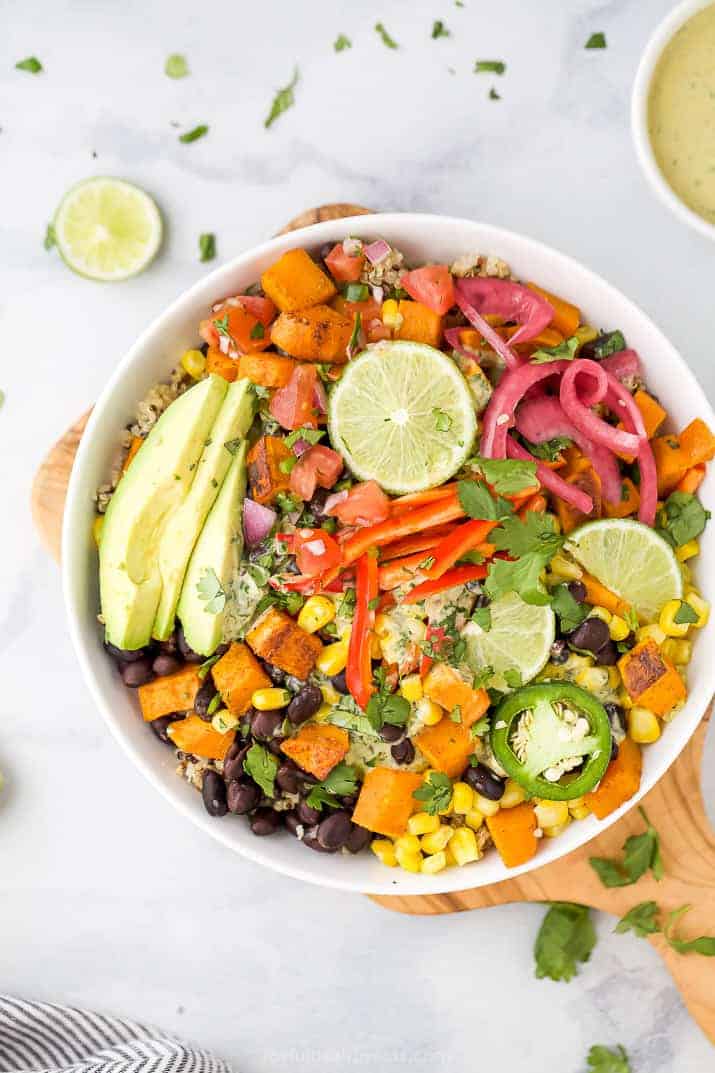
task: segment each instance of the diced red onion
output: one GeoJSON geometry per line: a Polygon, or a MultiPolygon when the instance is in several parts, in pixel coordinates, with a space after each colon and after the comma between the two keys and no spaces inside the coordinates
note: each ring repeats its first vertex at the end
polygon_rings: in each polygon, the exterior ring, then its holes
{"type": "Polygon", "coordinates": [[[634,427],[638,428],[638,419],[642,433],[635,434],[610,425],[590,409],[603,400],[620,416],[627,406],[619,407],[619,403],[625,393],[637,410],[629,394],[616,379],[597,363],[588,359],[579,359],[570,364],[563,375],[560,388],[560,398],[562,406],[569,420],[592,441],[620,454],[637,455],[640,448],[640,439],[644,431],[640,413],[634,427]],[[613,406],[607,401],[610,392],[613,406]]]}
{"type": "Polygon", "coordinates": [[[313,404],[320,414],[327,414],[327,395],[322,380],[318,377],[316,380],[313,392],[313,404]]]}
{"type": "Polygon", "coordinates": [[[563,500],[569,503],[583,514],[590,514],[593,509],[593,501],[584,491],[577,486],[566,481],[554,471],[534,457],[521,445],[514,440],[512,436],[507,436],[506,453],[507,457],[536,463],[536,474],[541,485],[563,500]]]}
{"type": "Polygon", "coordinates": [[[543,380],[562,374],[569,364],[566,360],[538,365],[524,364],[505,372],[493,393],[484,416],[480,452],[483,457],[492,458],[506,458],[507,434],[514,422],[516,406],[531,387],[543,380]]]}
{"type": "Polygon", "coordinates": [[[348,497],[348,493],[347,488],[343,490],[332,494],[326,499],[324,506],[324,513],[330,516],[334,508],[348,497]]]}
{"type": "Polygon", "coordinates": [[[599,362],[600,366],[621,382],[630,380],[641,375],[641,364],[639,356],[634,349],[625,349],[607,356],[599,362]]]}
{"type": "Polygon", "coordinates": [[[276,521],[277,515],[273,510],[255,502],[249,498],[245,498],[243,504],[243,523],[244,535],[247,545],[252,547],[260,543],[267,537],[276,521]]]}
{"type": "Polygon", "coordinates": [[[220,333],[218,342],[219,344],[219,349],[223,355],[228,355],[231,341],[229,336],[220,333]]]}
{"type": "Polygon", "coordinates": [[[310,449],[311,445],[306,439],[298,439],[293,444],[293,452],[298,458],[310,449]]]}
{"type": "Polygon", "coordinates": [[[382,286],[373,285],[371,287],[371,291],[373,299],[376,303],[381,304],[383,301],[384,294],[384,290],[382,286]]]}
{"type": "Polygon", "coordinates": [[[362,252],[363,246],[362,241],[356,238],[348,237],[342,242],[342,248],[345,255],[351,257],[356,257],[362,252]]]}
{"type": "Polygon", "coordinates": [[[383,239],[379,239],[364,247],[363,251],[372,265],[377,265],[389,255],[391,251],[390,245],[383,239]]]}
{"type": "Polygon", "coordinates": [[[320,539],[317,539],[306,542],[303,546],[310,554],[317,556],[325,555],[326,547],[324,541],[320,539]]]}

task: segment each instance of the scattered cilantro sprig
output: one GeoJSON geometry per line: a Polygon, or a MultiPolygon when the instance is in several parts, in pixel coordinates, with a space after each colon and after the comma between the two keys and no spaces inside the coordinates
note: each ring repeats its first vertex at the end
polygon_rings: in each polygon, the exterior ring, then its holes
{"type": "Polygon", "coordinates": [[[173,79],[180,79],[188,76],[190,72],[187,61],[185,56],[181,54],[175,53],[169,55],[165,63],[164,71],[167,76],[173,79]]]}
{"type": "Polygon", "coordinates": [[[385,28],[382,22],[377,22],[374,28],[380,37],[385,46],[391,49],[398,49],[398,44],[390,35],[385,28]]]}
{"type": "Polygon", "coordinates": [[[574,359],[580,342],[577,336],[572,336],[555,346],[548,348],[540,348],[533,352],[529,363],[536,365],[554,362],[563,360],[570,361],[574,359]]]}
{"type": "Polygon", "coordinates": [[[452,795],[452,784],[448,776],[444,773],[432,771],[423,784],[413,791],[413,797],[421,802],[423,810],[431,815],[435,815],[449,806],[452,795]]]}
{"type": "Polygon", "coordinates": [[[216,254],[216,242],[214,233],[202,233],[199,237],[199,260],[202,262],[207,262],[215,258],[216,254]]]}
{"type": "Polygon", "coordinates": [[[661,933],[670,947],[680,954],[697,953],[703,956],[715,956],[715,936],[699,936],[690,940],[682,939],[677,933],[678,923],[692,907],[688,904],[682,905],[669,913],[664,926],[661,927],[660,909],[655,901],[646,901],[637,904],[621,918],[614,931],[620,934],[632,931],[640,938],[661,933]]]}
{"type": "Polygon", "coordinates": [[[594,32],[589,37],[584,46],[585,49],[603,49],[607,48],[607,44],[606,37],[604,32],[594,32]]]}
{"type": "Polygon", "coordinates": [[[691,493],[675,491],[667,499],[658,513],[656,521],[659,534],[676,548],[698,537],[703,531],[711,515],[702,505],[697,497],[691,493]]]}
{"type": "Polygon", "coordinates": [[[579,963],[587,962],[596,943],[596,934],[589,908],[575,903],[555,902],[545,915],[535,941],[534,952],[537,979],[547,977],[556,981],[569,981],[577,974],[579,963]]]}
{"type": "Polygon", "coordinates": [[[299,79],[299,69],[295,67],[291,81],[288,84],[277,91],[272,102],[270,110],[264,122],[264,126],[267,130],[281,115],[295,105],[294,91],[299,79]]]}
{"type": "Polygon", "coordinates": [[[36,74],[41,73],[44,69],[42,63],[33,55],[15,63],[15,68],[32,74],[36,74]]]}
{"type": "Polygon", "coordinates": [[[556,531],[554,518],[546,513],[527,512],[523,520],[514,515],[503,518],[500,525],[491,532],[490,540],[498,550],[507,552],[512,560],[496,559],[491,564],[484,586],[485,593],[493,600],[509,592],[516,592],[526,603],[540,605],[550,603],[541,581],[541,574],[552,557],[562,546],[565,538],[556,531]]]}
{"type": "Polygon", "coordinates": [[[504,74],[506,70],[506,62],[495,60],[476,60],[474,68],[474,73],[492,73],[500,76],[504,74]]]}
{"type": "Polygon", "coordinates": [[[664,872],[661,858],[658,832],[651,824],[643,808],[638,808],[647,826],[642,834],[629,836],[623,846],[623,857],[621,861],[605,858],[589,857],[589,863],[600,879],[604,886],[611,888],[632,885],[650,869],[656,881],[662,879],[664,872]]]}
{"type": "Polygon", "coordinates": [[[181,134],[178,139],[181,143],[186,144],[192,143],[204,137],[209,131],[209,126],[205,124],[200,124],[195,127],[181,134]]]}
{"type": "Polygon", "coordinates": [[[339,52],[343,51],[352,47],[352,42],[347,36],[341,33],[336,39],[333,45],[334,51],[339,52]]]}
{"type": "Polygon", "coordinates": [[[631,1067],[627,1053],[622,1045],[618,1044],[615,1050],[610,1047],[598,1044],[591,1047],[588,1054],[588,1073],[632,1073],[631,1067]]]}
{"type": "Polygon", "coordinates": [[[226,594],[213,568],[207,567],[196,586],[200,599],[205,602],[205,611],[211,614],[217,614],[224,610],[226,602],[226,594]]]}

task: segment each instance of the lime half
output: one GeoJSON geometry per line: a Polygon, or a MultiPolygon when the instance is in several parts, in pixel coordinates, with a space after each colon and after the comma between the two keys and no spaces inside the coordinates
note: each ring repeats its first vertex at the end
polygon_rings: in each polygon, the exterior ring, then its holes
{"type": "Polygon", "coordinates": [[[650,527],[631,519],[604,519],[585,524],[570,534],[564,547],[581,566],[615,594],[629,603],[639,616],[650,622],[656,618],[664,604],[669,600],[681,598],[683,594],[682,574],[672,547],[650,527]]]}
{"type": "Polygon", "coordinates": [[[57,210],[53,223],[56,241],[62,258],[74,271],[93,280],[104,281],[124,280],[141,272],[155,257],[162,240],[162,219],[157,205],[143,190],[127,182],[113,178],[99,177],[81,182],[68,191],[57,210]]]}
{"type": "Polygon", "coordinates": [[[439,485],[458,470],[470,453],[476,432],[476,419],[470,389],[454,363],[443,353],[429,346],[405,341],[386,342],[368,349],[349,364],[331,396],[329,406],[329,428],[332,444],[342,455],[355,476],[362,480],[374,479],[385,489],[394,493],[408,493],[439,485]]]}
{"type": "Polygon", "coordinates": [[[471,621],[465,626],[464,635],[467,641],[467,659],[472,670],[476,673],[486,667],[493,667],[494,674],[487,684],[501,691],[508,691],[530,681],[547,663],[555,634],[555,617],[551,606],[528,605],[514,592],[505,595],[489,604],[491,627],[486,631],[471,621]]]}

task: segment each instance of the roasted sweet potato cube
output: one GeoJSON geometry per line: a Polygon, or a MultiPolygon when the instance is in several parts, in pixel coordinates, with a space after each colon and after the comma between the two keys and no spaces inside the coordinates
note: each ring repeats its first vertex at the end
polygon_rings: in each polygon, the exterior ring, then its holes
{"type": "Polygon", "coordinates": [[[412,794],[423,782],[420,774],[383,767],[376,767],[366,772],[357,803],[352,817],[354,822],[370,831],[390,837],[397,837],[404,833],[410,816],[418,805],[412,794]]]}
{"type": "Polygon", "coordinates": [[[353,331],[353,319],[342,315],[329,306],[321,304],[299,311],[281,313],[273,324],[271,330],[271,341],[284,352],[299,360],[332,364],[345,364],[348,359],[346,349],[353,331]]]}
{"type": "Polygon", "coordinates": [[[621,500],[617,503],[610,503],[605,500],[603,502],[603,506],[606,517],[615,518],[627,517],[634,514],[638,511],[640,500],[640,495],[638,490],[630,478],[624,476],[621,486],[621,500]]]}
{"type": "Polygon", "coordinates": [[[206,759],[223,760],[232,744],[235,738],[235,731],[229,731],[223,734],[215,730],[212,725],[196,715],[190,715],[184,719],[171,723],[167,729],[167,734],[176,747],[184,752],[192,754],[206,759]]]}
{"type": "Polygon", "coordinates": [[[533,805],[526,802],[512,808],[502,809],[493,816],[486,817],[487,826],[495,846],[506,867],[516,867],[525,863],[535,855],[538,848],[538,840],[535,833],[537,825],[533,805]]]}
{"type": "Polygon", "coordinates": [[[292,453],[281,438],[269,435],[260,437],[249,453],[247,459],[248,478],[251,498],[261,504],[273,503],[278,493],[288,490],[290,482],[289,473],[281,470],[281,462],[294,457],[292,453]]]}
{"type": "Polygon", "coordinates": [[[264,612],[246,636],[247,643],[259,657],[299,679],[304,680],[308,678],[322,649],[321,643],[318,637],[305,631],[287,614],[272,607],[264,612]]]}
{"type": "Polygon", "coordinates": [[[444,663],[435,663],[424,678],[423,688],[424,694],[448,712],[452,712],[458,707],[461,723],[468,728],[485,713],[489,706],[489,697],[485,689],[474,689],[464,681],[455,669],[444,663]]]}
{"type": "Polygon", "coordinates": [[[699,418],[695,418],[680,434],[680,440],[681,448],[687,455],[691,466],[707,462],[715,458],[715,438],[706,423],[699,418]]]}
{"type": "Polygon", "coordinates": [[[229,356],[224,354],[217,348],[210,347],[207,352],[205,369],[208,374],[212,373],[222,377],[231,383],[237,379],[239,369],[238,362],[229,356]]]}
{"type": "Polygon", "coordinates": [[[296,763],[300,768],[321,780],[325,779],[330,772],[344,757],[348,751],[350,742],[348,732],[344,729],[327,724],[309,724],[301,729],[298,733],[281,744],[281,751],[296,763]]]}
{"type": "Polygon", "coordinates": [[[642,389],[638,389],[634,395],[634,399],[641,413],[645,427],[647,436],[650,440],[656,435],[667,415],[663,407],[650,395],[642,389]]]}
{"type": "Polygon", "coordinates": [[[233,642],[227,652],[214,664],[212,671],[213,681],[221,695],[224,704],[234,716],[241,716],[250,708],[252,695],[256,690],[271,687],[272,682],[252,652],[246,644],[233,642]]]}
{"type": "Polygon", "coordinates": [[[619,662],[619,666],[625,687],[632,699],[640,705],[661,716],[667,714],[678,701],[685,699],[686,691],[684,682],[672,663],[665,658],[652,638],[648,638],[623,656],[619,662]]]}
{"type": "Polygon", "coordinates": [[[585,795],[585,802],[596,817],[602,819],[614,811],[635,794],[640,786],[642,767],[642,752],[640,746],[627,736],[620,744],[617,755],[610,763],[597,787],[591,792],[585,795]]]}
{"type": "Polygon", "coordinates": [[[322,271],[303,248],[286,251],[261,277],[261,284],[265,294],[270,297],[281,312],[292,312],[326,302],[336,294],[336,288],[331,279],[322,271]]]}
{"type": "Polygon", "coordinates": [[[679,438],[673,435],[667,435],[653,438],[651,444],[656,465],[659,497],[664,497],[670,494],[685,474],[692,464],[688,452],[683,449],[679,438]]]}
{"type": "Polygon", "coordinates": [[[165,715],[192,710],[197,691],[201,685],[197,667],[192,664],[172,674],[157,678],[138,688],[138,696],[144,720],[151,721],[165,715]]]}
{"type": "Polygon", "coordinates": [[[437,724],[425,727],[414,737],[414,743],[433,768],[453,778],[459,776],[466,768],[469,756],[474,752],[475,743],[468,729],[462,724],[453,722],[447,714],[437,724]]]}
{"type": "Polygon", "coordinates": [[[442,317],[418,301],[400,300],[398,307],[402,322],[399,328],[394,331],[395,338],[423,343],[438,348],[442,335],[442,317]]]}
{"type": "Polygon", "coordinates": [[[253,383],[270,389],[284,387],[289,381],[296,363],[290,358],[271,353],[241,355],[238,362],[238,376],[250,379],[253,383]]]}

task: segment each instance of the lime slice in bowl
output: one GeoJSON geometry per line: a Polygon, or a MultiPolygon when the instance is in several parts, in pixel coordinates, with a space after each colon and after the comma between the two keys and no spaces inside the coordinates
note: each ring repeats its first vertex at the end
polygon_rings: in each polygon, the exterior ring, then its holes
{"type": "Polygon", "coordinates": [[[619,597],[628,602],[639,616],[649,622],[655,620],[666,601],[683,598],[682,574],[673,549],[656,531],[641,523],[630,519],[603,519],[586,524],[569,534],[564,549],[589,573],[619,597]]]}
{"type": "Polygon", "coordinates": [[[467,643],[467,662],[475,673],[490,666],[494,672],[487,684],[501,691],[507,691],[531,680],[547,663],[555,634],[555,616],[550,606],[527,604],[514,592],[503,595],[489,605],[491,623],[488,631],[471,622],[465,626],[463,633],[467,643]]]}
{"type": "Polygon", "coordinates": [[[79,274],[96,281],[120,281],[138,274],[154,259],[162,241],[162,220],[158,207],[149,195],[139,188],[122,180],[105,177],[98,177],[81,182],[70,189],[61,202],[53,222],[54,235],[60,254],[69,267],[79,274]]]}
{"type": "Polygon", "coordinates": [[[333,447],[340,452],[356,477],[361,480],[375,479],[386,491],[398,494],[414,492],[438,485],[453,475],[462,465],[471,451],[476,431],[476,419],[469,387],[454,363],[443,353],[427,345],[404,341],[385,342],[374,345],[350,362],[332,393],[329,404],[329,431],[333,447]]]}

